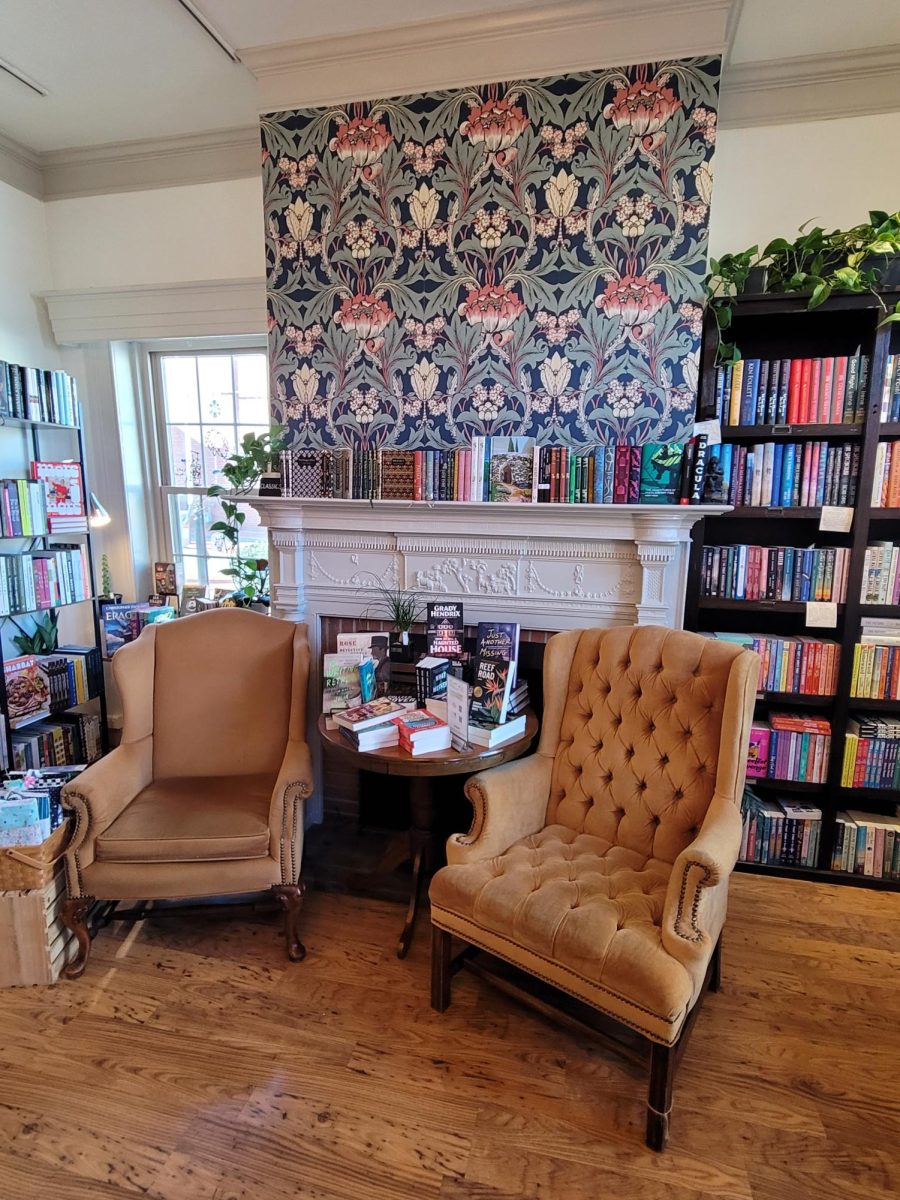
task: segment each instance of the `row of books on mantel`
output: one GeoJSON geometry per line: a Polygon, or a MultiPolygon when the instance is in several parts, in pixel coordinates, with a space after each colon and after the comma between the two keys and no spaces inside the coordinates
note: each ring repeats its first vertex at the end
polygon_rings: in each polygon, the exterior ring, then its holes
{"type": "Polygon", "coordinates": [[[869,356],[858,351],[852,355],[818,358],[742,359],[716,369],[716,417],[726,426],[817,424],[857,424],[864,418],[869,369],[869,356]]]}
{"type": "Polygon", "coordinates": [[[428,501],[526,502],[584,504],[638,503],[649,504],[700,503],[702,496],[708,447],[705,433],[684,443],[611,444],[585,448],[537,445],[531,437],[475,437],[470,447],[419,450],[365,449],[289,449],[281,455],[281,494],[304,498],[369,499],[428,501]]]}
{"type": "Polygon", "coordinates": [[[871,505],[875,508],[900,508],[900,441],[879,441],[876,454],[871,499],[871,505]]]}
{"type": "Polygon", "coordinates": [[[70,426],[80,426],[81,418],[75,378],[60,370],[46,370],[0,361],[0,417],[10,417],[70,426]]]}
{"type": "Polygon", "coordinates": [[[840,647],[837,642],[803,635],[786,636],[718,631],[703,635],[716,640],[731,642],[756,652],[760,657],[759,688],[760,692],[788,693],[797,695],[829,697],[836,693],[840,655],[840,647]]]}
{"type": "Polygon", "coordinates": [[[889,618],[874,618],[862,617],[859,640],[855,647],[850,692],[852,697],[879,700],[900,700],[900,620],[889,618]]]}
{"type": "Polygon", "coordinates": [[[855,506],[860,460],[860,444],[831,445],[826,442],[786,443],[765,442],[747,447],[729,443],[709,447],[709,462],[719,462],[727,492],[727,502],[735,506],[772,507],[820,507],[824,505],[855,506]]]}
{"type": "Polygon", "coordinates": [[[406,663],[403,645],[386,634],[367,632],[338,634],[336,652],[323,655],[323,712],[330,727],[337,728],[358,751],[370,751],[398,745],[414,756],[465,744],[492,747],[522,735],[529,698],[527,681],[517,677],[519,625],[512,622],[480,622],[477,627],[473,657],[466,652],[462,603],[435,601],[426,606],[426,653],[413,663],[406,663]]]}
{"type": "Polygon", "coordinates": [[[709,598],[795,602],[833,601],[841,603],[845,600],[850,566],[850,549],[846,547],[801,547],[738,544],[703,546],[701,558],[701,596],[709,598]]]}

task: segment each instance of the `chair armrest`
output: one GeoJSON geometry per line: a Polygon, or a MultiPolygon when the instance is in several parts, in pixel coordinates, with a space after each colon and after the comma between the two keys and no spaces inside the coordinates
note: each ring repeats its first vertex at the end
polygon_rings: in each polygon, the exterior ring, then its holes
{"type": "Polygon", "coordinates": [[[281,883],[295,883],[299,880],[304,828],[304,801],[312,794],[313,776],[311,752],[307,742],[289,740],[273,790],[269,809],[270,853],[281,864],[281,883]]]}
{"type": "Polygon", "coordinates": [[[145,787],[152,782],[152,735],[142,739],[123,744],[89,767],[62,790],[61,799],[63,806],[75,815],[75,829],[65,853],[70,894],[75,896],[81,895],[81,869],[92,864],[94,856],[94,839],[104,832],[145,787]]]}
{"type": "Polygon", "coordinates": [[[542,829],[545,822],[554,759],[538,754],[484,771],[469,779],[464,790],[474,809],[473,823],[468,833],[451,835],[447,844],[447,863],[456,864],[482,861],[503,853],[515,842],[542,829]]]}
{"type": "Polygon", "coordinates": [[[695,840],[680,853],[674,864],[667,890],[662,923],[662,941],[666,950],[683,964],[693,977],[695,998],[702,986],[708,963],[725,919],[728,883],[739,853],[742,831],[741,814],[733,801],[717,793],[713,798],[699,833],[695,840]]]}

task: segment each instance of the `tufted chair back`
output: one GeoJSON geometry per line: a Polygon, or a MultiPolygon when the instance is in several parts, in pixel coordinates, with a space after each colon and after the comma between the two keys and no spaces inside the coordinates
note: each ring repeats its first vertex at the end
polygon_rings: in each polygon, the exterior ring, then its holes
{"type": "MultiPolygon", "coordinates": [[[[562,706],[546,823],[561,824],[669,864],[694,840],[716,790],[739,805],[738,789],[746,754],[747,689],[755,689],[757,658],[736,645],[666,628],[648,626],[585,630],[577,639],[562,706]]],[[[550,687],[566,688],[560,678],[550,687]]]]}

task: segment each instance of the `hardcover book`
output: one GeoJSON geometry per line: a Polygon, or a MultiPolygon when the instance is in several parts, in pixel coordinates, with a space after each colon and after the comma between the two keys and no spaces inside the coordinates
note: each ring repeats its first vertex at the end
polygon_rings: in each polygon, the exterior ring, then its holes
{"type": "Polygon", "coordinates": [[[381,457],[381,499],[413,500],[415,492],[415,452],[384,450],[381,457]]]}
{"type": "Polygon", "coordinates": [[[477,627],[476,642],[476,657],[482,659],[492,659],[509,663],[510,689],[515,688],[516,682],[520,632],[520,624],[512,622],[479,622],[477,627]]]}
{"type": "Polygon", "coordinates": [[[398,713],[404,712],[400,705],[395,704],[386,698],[382,697],[365,704],[358,705],[337,713],[334,718],[335,722],[340,726],[356,732],[381,724],[396,717],[398,713]]]}
{"type": "Polygon", "coordinates": [[[681,443],[660,444],[656,443],[648,443],[641,446],[640,502],[651,504],[674,504],[677,499],[681,476],[681,467],[684,447],[681,443]]]}
{"type": "Polygon", "coordinates": [[[47,675],[35,655],[25,655],[7,660],[4,664],[4,671],[7,700],[7,714],[12,726],[24,718],[31,718],[44,714],[49,714],[50,692],[47,675]]]}
{"type": "Polygon", "coordinates": [[[206,585],[202,584],[185,584],[181,591],[180,616],[191,615],[199,611],[198,600],[206,598],[206,585]]]}
{"type": "Polygon", "coordinates": [[[416,665],[416,690],[418,703],[422,706],[429,697],[442,696],[446,693],[447,679],[449,672],[449,659],[429,656],[420,660],[416,665]]]}
{"type": "Polygon", "coordinates": [[[477,658],[475,666],[470,718],[473,723],[485,722],[496,725],[502,723],[506,719],[510,690],[510,664],[503,660],[488,658],[477,658]]]}
{"type": "Polygon", "coordinates": [[[374,659],[368,658],[361,661],[358,666],[360,697],[362,703],[367,704],[376,698],[376,671],[374,659]]]}
{"type": "Polygon", "coordinates": [[[458,659],[464,654],[464,627],[462,603],[437,601],[427,603],[427,612],[426,641],[428,654],[440,658],[458,659]]]}
{"type": "Polygon", "coordinates": [[[178,590],[176,578],[176,566],[174,562],[154,562],[154,592],[164,595],[171,595],[176,594],[178,590]]]}
{"type": "Polygon", "coordinates": [[[337,634],[337,648],[338,654],[356,655],[357,665],[363,658],[371,658],[374,663],[376,690],[376,696],[384,696],[389,692],[391,680],[391,665],[388,652],[389,648],[389,635],[381,632],[368,631],[359,633],[337,634]]]}
{"type": "Polygon", "coordinates": [[[360,701],[359,655],[354,653],[325,653],[323,657],[323,691],[322,710],[326,714],[349,708],[360,701]]]}
{"type": "Polygon", "coordinates": [[[35,461],[31,463],[31,477],[43,483],[45,490],[47,517],[84,517],[85,513],[81,465],[76,462],[55,462],[35,461]]]}
{"type": "Polygon", "coordinates": [[[108,659],[123,645],[133,640],[136,635],[134,625],[134,620],[132,615],[139,607],[138,603],[108,604],[102,609],[102,623],[101,630],[104,653],[108,659]]]}
{"type": "Polygon", "coordinates": [[[495,502],[530,502],[533,497],[534,439],[527,437],[495,437],[491,439],[489,477],[490,484],[489,499],[495,502]]]}

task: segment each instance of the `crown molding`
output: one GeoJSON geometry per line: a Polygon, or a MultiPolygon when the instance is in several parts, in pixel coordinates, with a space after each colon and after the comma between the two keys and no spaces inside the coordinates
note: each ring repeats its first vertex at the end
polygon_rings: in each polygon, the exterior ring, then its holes
{"type": "Polygon", "coordinates": [[[265,278],[252,278],[195,281],[175,284],[103,288],[46,292],[41,297],[46,303],[54,337],[59,345],[76,345],[104,341],[215,337],[267,333],[265,278]]]}
{"type": "Polygon", "coordinates": [[[37,198],[43,198],[43,181],[40,155],[0,132],[0,181],[37,198]]]}
{"type": "Polygon", "coordinates": [[[242,61],[259,80],[261,112],[396,95],[402,85],[403,93],[456,87],[501,78],[527,78],[622,64],[723,52],[726,45],[726,30],[733,0],[644,0],[637,6],[630,0],[570,0],[566,3],[424,21],[400,26],[239,50],[242,61]]]}
{"type": "Polygon", "coordinates": [[[724,128],[779,124],[853,117],[900,110],[900,44],[841,52],[732,64],[726,69],[720,102],[719,125],[724,128]]]}
{"type": "Polygon", "coordinates": [[[44,198],[50,200],[120,191],[141,190],[213,182],[260,175],[260,140],[258,127],[248,126],[196,134],[114,143],[46,152],[40,156],[44,185],[44,198]]]}

